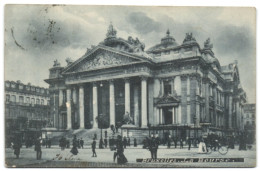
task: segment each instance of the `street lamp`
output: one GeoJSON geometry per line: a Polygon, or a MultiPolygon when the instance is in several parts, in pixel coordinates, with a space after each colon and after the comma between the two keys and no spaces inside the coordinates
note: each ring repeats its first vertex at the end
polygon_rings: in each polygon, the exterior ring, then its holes
{"type": "Polygon", "coordinates": [[[194,126],[194,139],[196,137],[195,134],[195,126],[197,118],[195,114],[193,118],[194,126]]]}

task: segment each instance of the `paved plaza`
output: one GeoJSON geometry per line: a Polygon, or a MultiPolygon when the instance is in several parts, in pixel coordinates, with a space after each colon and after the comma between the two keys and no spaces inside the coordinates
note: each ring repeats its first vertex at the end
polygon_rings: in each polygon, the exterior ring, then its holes
{"type": "Polygon", "coordinates": [[[230,149],[226,155],[221,155],[217,152],[213,152],[210,154],[198,154],[198,148],[191,148],[190,152],[187,148],[182,149],[176,148],[171,148],[169,149],[165,146],[160,146],[158,150],[158,158],[244,158],[244,162],[230,162],[226,163],[222,162],[188,163],[175,163],[140,163],[136,162],[136,159],[146,159],[151,157],[150,151],[144,149],[140,146],[136,147],[130,147],[126,148],[124,153],[128,160],[128,163],[124,165],[119,165],[113,161],[113,157],[114,151],[110,151],[110,149],[96,149],[97,157],[92,157],[92,152],[90,147],[86,147],[85,149],[79,149],[79,154],[75,156],[71,156],[70,149],[63,150],[62,152],[58,146],[55,146],[47,150],[44,146],[42,149],[42,160],[36,160],[36,153],[33,148],[22,148],[21,151],[20,158],[16,160],[12,149],[6,147],[6,167],[254,167],[256,161],[255,146],[253,149],[245,151],[239,151],[237,145],[235,149],[230,149]],[[62,158],[58,159],[57,154],[61,154],[62,158]]]}

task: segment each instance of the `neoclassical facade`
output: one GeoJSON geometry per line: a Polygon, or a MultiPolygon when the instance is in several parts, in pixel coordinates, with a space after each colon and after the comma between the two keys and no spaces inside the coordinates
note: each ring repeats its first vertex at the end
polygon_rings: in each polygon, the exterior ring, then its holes
{"type": "Polygon", "coordinates": [[[99,128],[95,118],[101,114],[107,116],[108,126],[121,123],[125,114],[129,113],[135,126],[135,129],[146,130],[151,129],[156,130],[167,129],[172,130],[177,129],[181,130],[181,136],[186,137],[190,130],[195,129],[201,134],[211,132],[231,133],[235,131],[243,129],[242,112],[243,114],[243,105],[246,101],[246,95],[241,86],[240,82],[239,73],[236,61],[226,66],[221,66],[212,49],[213,47],[209,39],[206,40],[202,49],[192,34],[193,33],[187,33],[182,43],[178,44],[168,29],[160,43],[145,51],[145,45],[136,38],[136,40],[129,36],[127,40],[117,37],[115,28],[110,24],[105,39],[96,46],[92,46],[83,56],[74,62],[67,60],[68,65],[63,67],[56,59],[53,66],[50,70],[49,78],[45,80],[50,86],[51,109],[54,119],[54,124],[57,129],[84,129],[99,128]]]}

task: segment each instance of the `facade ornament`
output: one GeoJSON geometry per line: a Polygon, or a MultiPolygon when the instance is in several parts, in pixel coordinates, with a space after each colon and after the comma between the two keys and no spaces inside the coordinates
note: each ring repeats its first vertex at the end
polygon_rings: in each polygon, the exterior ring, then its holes
{"type": "Polygon", "coordinates": [[[192,42],[196,42],[196,39],[194,38],[192,33],[186,33],[185,40],[184,38],[183,44],[192,42]]]}
{"type": "Polygon", "coordinates": [[[133,62],[133,60],[129,58],[124,58],[114,55],[113,55],[106,53],[102,53],[98,55],[95,58],[88,61],[82,65],[76,68],[77,71],[87,71],[85,70],[100,68],[108,66],[114,66],[118,65],[127,64],[133,62]]]}
{"type": "Polygon", "coordinates": [[[67,65],[69,65],[73,63],[72,59],[68,57],[69,58],[66,58],[67,65]]]}
{"type": "Polygon", "coordinates": [[[60,67],[60,64],[57,59],[53,61],[55,62],[54,63],[53,67],[60,67]]]}
{"type": "Polygon", "coordinates": [[[110,24],[108,28],[106,36],[108,37],[106,38],[115,38],[117,33],[117,32],[114,28],[112,24],[112,22],[110,22],[110,24]]]}
{"type": "Polygon", "coordinates": [[[171,35],[170,37],[170,33],[169,29],[167,29],[166,34],[166,36],[165,37],[161,39],[161,43],[164,44],[166,44],[174,42],[175,40],[171,35]]]}
{"type": "Polygon", "coordinates": [[[140,51],[144,51],[145,47],[145,44],[139,41],[139,40],[137,37],[135,40],[130,36],[129,35],[127,42],[133,46],[134,46],[134,52],[138,52],[138,49],[140,51]]]}
{"type": "Polygon", "coordinates": [[[213,44],[211,44],[210,39],[209,37],[204,43],[204,49],[212,49],[213,48],[213,44]]]}

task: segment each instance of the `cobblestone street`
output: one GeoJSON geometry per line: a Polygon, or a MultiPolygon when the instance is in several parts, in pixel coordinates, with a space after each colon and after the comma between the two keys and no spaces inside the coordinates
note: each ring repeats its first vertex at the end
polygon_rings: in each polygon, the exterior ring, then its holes
{"type": "Polygon", "coordinates": [[[36,160],[36,153],[33,148],[22,148],[21,151],[20,159],[15,159],[12,149],[6,149],[6,167],[255,167],[255,149],[244,151],[239,151],[237,146],[236,149],[230,149],[226,155],[221,155],[217,152],[213,152],[210,154],[197,154],[198,149],[193,147],[190,151],[186,148],[182,149],[177,148],[177,149],[172,148],[167,150],[166,146],[161,146],[158,150],[158,158],[244,158],[244,162],[224,163],[215,162],[207,163],[137,163],[135,159],[142,159],[151,158],[150,153],[147,149],[143,149],[139,146],[135,148],[133,147],[127,148],[124,153],[128,160],[128,163],[125,165],[119,165],[113,161],[113,157],[114,151],[110,151],[110,149],[96,149],[97,157],[92,157],[92,152],[90,147],[83,149],[79,149],[79,154],[76,156],[71,156],[70,149],[66,149],[62,152],[56,145],[50,149],[42,148],[42,160],[36,160]],[[62,158],[58,159],[56,156],[57,154],[61,154],[62,158]]]}

